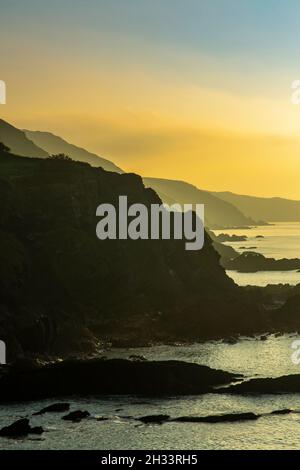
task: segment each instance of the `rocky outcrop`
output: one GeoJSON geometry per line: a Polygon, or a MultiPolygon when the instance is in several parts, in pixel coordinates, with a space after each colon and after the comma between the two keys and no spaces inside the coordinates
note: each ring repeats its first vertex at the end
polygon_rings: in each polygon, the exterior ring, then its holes
{"type": "Polygon", "coordinates": [[[213,241],[213,246],[217,252],[220,256],[220,264],[224,267],[225,267],[227,262],[239,256],[239,254],[235,249],[228,245],[223,244],[216,241],[213,241]]]}
{"type": "Polygon", "coordinates": [[[216,236],[216,240],[222,243],[227,242],[232,242],[245,241],[247,240],[247,236],[243,235],[239,236],[234,234],[232,235],[222,233],[216,236]]]}
{"type": "Polygon", "coordinates": [[[280,410],[275,410],[268,413],[258,414],[251,412],[243,412],[225,413],[216,415],[196,416],[183,416],[172,418],[168,415],[154,415],[146,416],[136,419],[146,424],[161,424],[165,422],[182,423],[207,423],[211,424],[222,423],[231,423],[245,421],[254,421],[264,416],[280,415],[284,415],[292,413],[298,413],[298,411],[290,409],[278,409],[280,410]]]}
{"type": "Polygon", "coordinates": [[[159,414],[157,415],[149,415],[137,418],[138,421],[140,421],[145,424],[151,424],[155,423],[157,424],[161,424],[164,422],[169,420],[170,416],[169,415],[165,415],[159,414]]]}
{"type": "Polygon", "coordinates": [[[44,432],[43,428],[39,426],[37,427],[31,427],[27,418],[24,418],[19,420],[8,426],[4,427],[0,430],[0,436],[3,437],[11,437],[13,438],[18,437],[25,436],[29,434],[41,434],[44,432]]]}
{"type": "Polygon", "coordinates": [[[289,393],[300,393],[300,374],[295,374],[293,375],[283,376],[275,378],[260,378],[248,380],[229,387],[217,389],[219,393],[246,394],[266,394],[289,393]]]}
{"type": "Polygon", "coordinates": [[[182,423],[214,423],[231,422],[235,422],[249,420],[255,420],[262,416],[251,412],[246,412],[244,413],[233,413],[216,415],[200,416],[184,416],[173,419],[171,421],[182,423]]]}
{"type": "Polygon", "coordinates": [[[33,414],[34,415],[42,415],[46,413],[60,413],[69,410],[70,406],[70,404],[68,403],[55,403],[48,406],[33,414]]]}
{"type": "Polygon", "coordinates": [[[259,253],[247,251],[238,256],[231,259],[227,259],[222,263],[225,268],[229,270],[234,270],[246,273],[262,271],[283,271],[296,270],[300,268],[300,259],[281,259],[277,260],[273,258],[267,258],[263,255],[259,253]]]}
{"type": "Polygon", "coordinates": [[[76,410],[62,417],[62,419],[66,421],[79,422],[84,419],[90,416],[90,414],[88,411],[76,410]]]}
{"type": "Polygon", "coordinates": [[[272,415],[284,415],[289,414],[295,412],[291,409],[278,409],[280,410],[275,410],[270,413],[272,415]]]}
{"type": "Polygon", "coordinates": [[[0,380],[0,401],[36,400],[46,398],[74,395],[143,395],[154,396],[200,394],[213,391],[214,387],[224,384],[229,384],[240,377],[234,374],[191,363],[176,361],[132,361],[117,359],[105,360],[95,359],[93,360],[69,360],[26,371],[15,370],[11,368],[0,380]]]}

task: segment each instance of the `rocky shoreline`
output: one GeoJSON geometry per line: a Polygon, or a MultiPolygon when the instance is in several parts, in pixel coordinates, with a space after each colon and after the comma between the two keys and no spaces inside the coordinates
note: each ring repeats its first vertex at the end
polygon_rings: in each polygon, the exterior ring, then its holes
{"type": "Polygon", "coordinates": [[[296,258],[292,259],[281,259],[267,258],[263,255],[259,253],[251,251],[246,251],[241,254],[230,259],[223,261],[223,267],[228,270],[234,270],[241,273],[251,273],[263,271],[285,271],[300,270],[300,259],[296,258]]]}
{"type": "Polygon", "coordinates": [[[264,378],[259,378],[247,380],[235,385],[218,389],[218,393],[243,394],[269,394],[296,393],[300,393],[300,374],[291,374],[293,375],[279,376],[281,377],[271,378],[268,377],[264,378]]]}
{"type": "MultiPolygon", "coordinates": [[[[300,374],[288,375],[275,378],[262,378],[248,379],[240,374],[236,374],[198,364],[175,360],[155,361],[142,360],[137,355],[129,359],[108,359],[104,358],[90,359],[71,359],[38,366],[36,362],[30,362],[2,367],[0,378],[0,402],[4,403],[39,400],[58,397],[99,395],[100,396],[130,395],[156,397],[194,395],[210,393],[243,394],[261,394],[300,393],[300,374]]],[[[39,414],[58,410],[50,406],[40,411],[39,414]]],[[[67,406],[59,411],[67,411],[67,406]]]]}
{"type": "MultiPolygon", "coordinates": [[[[225,413],[214,415],[206,415],[198,416],[192,415],[172,417],[167,414],[159,414],[140,416],[118,416],[117,418],[126,422],[134,421],[140,424],[137,425],[160,425],[169,423],[184,424],[199,424],[204,423],[208,424],[229,423],[239,423],[245,421],[255,421],[263,417],[270,416],[294,414],[299,413],[299,410],[284,408],[286,409],[277,409],[267,413],[239,412],[225,413]]],[[[47,431],[41,426],[31,427],[29,418],[22,418],[0,429],[0,437],[11,438],[16,438],[28,436],[32,434],[41,435],[47,431]]],[[[76,410],[60,418],[63,420],[68,420],[74,423],[79,423],[83,420],[90,419],[98,421],[99,423],[108,421],[116,418],[116,416],[111,416],[107,415],[101,416],[91,416],[89,412],[80,410],[76,410]]],[[[61,413],[57,409],[56,414],[61,413]]],[[[64,405],[59,403],[56,405],[64,405]]]]}
{"type": "Polygon", "coordinates": [[[6,402],[36,400],[40,399],[75,395],[79,396],[100,395],[134,395],[157,396],[168,396],[200,394],[213,392],[216,386],[228,385],[242,377],[239,375],[201,365],[179,361],[143,361],[120,359],[101,359],[79,360],[74,359],[41,366],[34,365],[21,368],[14,366],[4,369],[0,380],[0,402],[6,402]]]}

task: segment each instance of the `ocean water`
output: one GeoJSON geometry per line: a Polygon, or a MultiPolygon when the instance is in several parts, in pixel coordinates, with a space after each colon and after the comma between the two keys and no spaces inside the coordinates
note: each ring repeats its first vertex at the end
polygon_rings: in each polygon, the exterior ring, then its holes
{"type": "MultiPolygon", "coordinates": [[[[300,258],[300,222],[272,222],[272,225],[255,227],[247,229],[213,230],[216,235],[222,233],[240,235],[244,235],[248,237],[247,241],[231,242],[226,242],[225,244],[233,247],[237,252],[241,253],[247,251],[240,247],[251,248],[251,251],[260,253],[267,257],[278,259],[285,258],[289,259],[294,258],[300,258]],[[255,238],[262,235],[265,238],[255,238]]],[[[251,285],[264,286],[271,284],[287,283],[293,285],[300,283],[300,272],[294,271],[267,271],[255,273],[239,273],[235,271],[227,271],[227,273],[238,285],[251,285]]]]}
{"type": "Polygon", "coordinates": [[[241,286],[253,285],[263,287],[267,286],[269,284],[289,284],[293,286],[300,283],[300,272],[294,270],[292,271],[264,271],[253,273],[240,273],[236,271],[228,270],[226,272],[228,276],[232,278],[235,282],[237,284],[241,286]]]}
{"type": "MultiPolygon", "coordinates": [[[[300,427],[300,414],[265,416],[255,421],[213,424],[209,423],[172,423],[145,425],[133,419],[149,414],[168,414],[172,417],[187,415],[199,416],[219,413],[246,412],[266,413],[283,408],[292,408],[300,411],[300,394],[293,394],[254,396],[243,396],[206,394],[198,396],[170,397],[163,399],[152,399],[130,396],[78,398],[64,399],[70,402],[72,410],[78,409],[87,410],[91,413],[91,417],[79,423],[69,423],[62,420],[60,414],[46,414],[42,416],[31,417],[32,413],[56,400],[50,400],[1,406],[0,415],[1,426],[6,425],[21,417],[30,416],[32,425],[41,425],[47,430],[42,436],[18,439],[0,438],[0,449],[95,449],[102,450],[135,449],[294,449],[300,449],[299,431],[300,427]],[[111,417],[106,421],[96,421],[99,416],[111,417]]],[[[148,359],[178,359],[200,363],[235,372],[243,372],[247,377],[268,376],[279,376],[285,374],[300,373],[300,367],[293,364],[291,360],[292,349],[290,344],[298,337],[291,335],[276,338],[272,335],[265,341],[245,338],[232,346],[219,341],[180,346],[165,346],[127,350],[114,350],[104,353],[110,357],[127,357],[131,354],[142,354],[148,359]]]]}

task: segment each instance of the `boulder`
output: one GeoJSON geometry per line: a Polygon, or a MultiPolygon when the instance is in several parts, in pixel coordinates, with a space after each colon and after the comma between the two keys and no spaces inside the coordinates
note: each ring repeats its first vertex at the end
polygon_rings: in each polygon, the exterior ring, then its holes
{"type": "Polygon", "coordinates": [[[86,418],[90,416],[90,413],[87,411],[78,410],[71,412],[61,418],[64,420],[76,422],[80,422],[81,420],[86,418]]]}
{"type": "Polygon", "coordinates": [[[30,434],[42,434],[44,431],[42,427],[31,427],[29,423],[29,419],[25,418],[24,418],[15,422],[8,426],[4,427],[0,430],[0,436],[5,437],[17,437],[24,436],[30,434]]]}
{"type": "Polygon", "coordinates": [[[70,404],[68,403],[55,403],[46,407],[35,413],[32,414],[35,415],[41,415],[46,413],[63,412],[68,411],[70,407],[70,404]]]}

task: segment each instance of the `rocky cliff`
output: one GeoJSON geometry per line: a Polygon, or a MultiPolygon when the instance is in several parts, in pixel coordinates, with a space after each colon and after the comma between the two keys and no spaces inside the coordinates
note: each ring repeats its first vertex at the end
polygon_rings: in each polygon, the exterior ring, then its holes
{"type": "Polygon", "coordinates": [[[186,251],[182,240],[120,240],[100,241],[96,236],[96,207],[104,202],[117,204],[119,195],[128,195],[128,202],[159,203],[160,199],[152,189],[144,187],[142,180],[138,175],[113,173],[78,162],[18,157],[8,153],[0,153],[0,338],[7,342],[8,355],[13,356],[26,353],[66,354],[73,351],[90,351],[99,339],[131,344],[153,341],[219,336],[251,330],[258,325],[261,314],[259,310],[226,275],[219,263],[219,258],[208,235],[201,251],[186,251]]]}

